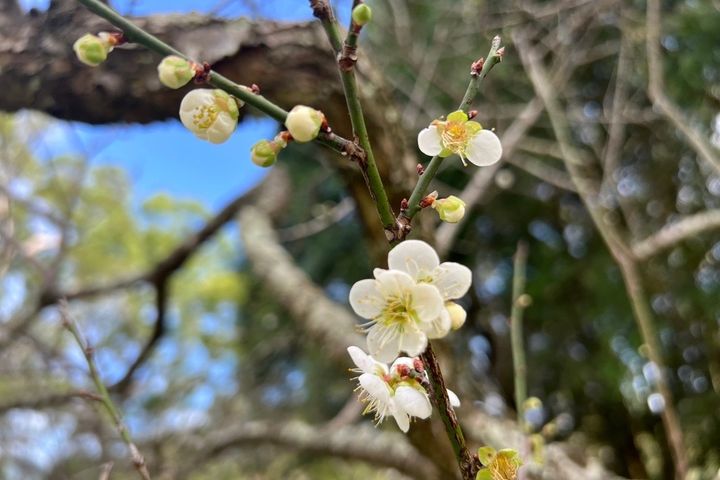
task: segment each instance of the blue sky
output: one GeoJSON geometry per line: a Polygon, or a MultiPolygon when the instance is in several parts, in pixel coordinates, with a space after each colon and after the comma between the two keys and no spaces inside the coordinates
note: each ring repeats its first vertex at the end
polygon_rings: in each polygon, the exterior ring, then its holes
{"type": "MultiPolygon", "coordinates": [[[[236,195],[254,185],[267,172],[249,162],[249,149],[257,140],[273,137],[278,125],[269,119],[250,118],[243,122],[229,141],[221,145],[213,145],[197,139],[177,121],[160,122],[149,125],[116,125],[94,126],[84,124],[53,121],[36,144],[36,152],[45,158],[66,153],[86,154],[93,164],[110,164],[120,166],[127,171],[133,185],[135,204],[139,203],[156,193],[166,192],[175,196],[199,200],[212,210],[216,210],[236,195]]],[[[262,17],[288,21],[312,20],[312,13],[306,0],[218,0],[208,1],[186,0],[119,0],[110,2],[119,12],[136,15],[159,13],[210,12],[230,18],[239,16],[262,17]]],[[[46,9],[50,0],[20,0],[25,8],[46,9]]],[[[347,18],[349,2],[340,2],[347,7],[338,11],[341,20],[347,18]]]]}

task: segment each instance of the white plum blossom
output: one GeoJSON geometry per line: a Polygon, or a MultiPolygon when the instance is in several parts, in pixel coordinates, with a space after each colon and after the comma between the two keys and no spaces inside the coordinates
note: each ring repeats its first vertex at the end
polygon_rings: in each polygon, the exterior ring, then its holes
{"type": "Polygon", "coordinates": [[[418,134],[418,146],[423,153],[430,156],[446,157],[452,154],[457,154],[466,167],[466,160],[478,166],[487,166],[495,163],[502,157],[502,146],[498,137],[492,131],[482,128],[480,123],[470,120],[465,112],[459,110],[449,114],[445,120],[436,120],[418,134]]]}
{"type": "Polygon", "coordinates": [[[402,272],[407,274],[420,285],[429,285],[436,288],[440,294],[445,306],[431,324],[432,328],[425,331],[430,339],[444,337],[455,324],[457,329],[466,320],[461,313],[462,307],[451,301],[460,298],[466,294],[472,282],[472,271],[463,265],[453,262],[440,263],[438,255],[430,245],[422,241],[416,240],[406,240],[398,245],[389,252],[388,257],[389,271],[402,272]],[[462,316],[462,321],[458,318],[462,316]]]}
{"type": "Polygon", "coordinates": [[[433,332],[433,323],[441,314],[444,309],[443,299],[439,290],[430,284],[418,284],[409,274],[402,271],[375,269],[375,279],[367,279],[356,282],[351,289],[349,295],[350,305],[359,316],[371,320],[365,324],[367,334],[367,346],[371,355],[381,361],[390,362],[403,351],[412,356],[417,356],[425,350],[428,340],[428,332],[433,332]]]}
{"type": "MultiPolygon", "coordinates": [[[[401,430],[406,433],[409,429],[411,416],[426,420],[431,414],[432,408],[427,392],[421,384],[421,380],[428,381],[420,360],[406,357],[400,357],[389,367],[384,363],[379,362],[358,347],[352,346],[347,349],[357,368],[352,370],[360,374],[357,378],[361,392],[359,399],[367,404],[363,414],[373,413],[378,424],[389,416],[393,417],[401,430]]],[[[456,395],[452,391],[446,390],[452,406],[459,406],[460,402],[456,395]]]]}
{"type": "Polygon", "coordinates": [[[186,94],[181,103],[179,115],[183,125],[191,131],[199,138],[217,144],[227,140],[236,128],[239,114],[237,100],[222,90],[216,89],[195,89],[186,94]]]}

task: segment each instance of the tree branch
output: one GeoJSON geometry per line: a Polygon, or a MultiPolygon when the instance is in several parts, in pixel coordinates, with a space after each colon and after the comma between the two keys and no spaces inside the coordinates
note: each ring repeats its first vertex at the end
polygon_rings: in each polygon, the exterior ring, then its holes
{"type": "Polygon", "coordinates": [[[665,93],[664,77],[661,52],[660,51],[660,31],[662,23],[659,0],[648,0],[646,18],[646,46],[648,66],[648,93],[653,103],[658,109],[686,139],[690,145],[703,160],[718,173],[720,173],[720,161],[717,150],[710,142],[708,136],[692,125],[693,121],[685,115],[665,93]]]}

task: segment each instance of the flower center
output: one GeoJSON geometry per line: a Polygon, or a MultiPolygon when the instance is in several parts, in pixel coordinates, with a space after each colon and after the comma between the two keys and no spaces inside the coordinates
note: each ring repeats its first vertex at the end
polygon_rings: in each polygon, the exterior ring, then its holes
{"type": "Polygon", "coordinates": [[[219,110],[216,105],[203,105],[195,109],[193,116],[193,124],[197,126],[200,129],[204,130],[209,128],[216,120],[219,113],[219,110]]]}
{"type": "Polygon", "coordinates": [[[399,296],[390,298],[388,301],[381,317],[381,321],[386,325],[408,323],[414,321],[415,313],[411,307],[412,305],[412,296],[408,293],[399,296]]]}
{"type": "Polygon", "coordinates": [[[447,122],[443,131],[441,138],[444,147],[456,154],[463,155],[467,146],[469,136],[464,124],[457,122],[447,122]]]}

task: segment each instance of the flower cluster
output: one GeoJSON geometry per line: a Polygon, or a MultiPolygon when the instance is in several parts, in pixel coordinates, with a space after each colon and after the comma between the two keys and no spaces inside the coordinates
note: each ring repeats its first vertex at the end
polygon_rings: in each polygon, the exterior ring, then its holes
{"type": "Polygon", "coordinates": [[[427,397],[427,393],[417,379],[423,377],[422,362],[399,356],[402,351],[414,358],[424,352],[430,339],[443,337],[464,323],[466,314],[462,307],[452,301],[465,295],[471,285],[472,273],[466,266],[451,262],[440,263],[438,255],[429,244],[417,240],[407,240],[391,250],[388,255],[388,269],[374,269],[374,279],[360,280],[354,284],[349,293],[350,305],[359,316],[369,320],[363,327],[367,333],[367,346],[370,356],[366,355],[356,347],[350,347],[349,352],[355,363],[366,375],[358,377],[363,391],[363,398],[369,402],[366,412],[374,412],[379,422],[387,415],[393,415],[403,431],[407,430],[406,415],[425,418],[430,414],[429,403],[425,404],[416,393],[400,388],[407,387],[427,397]],[[389,369],[384,364],[395,361],[389,369]]]}
{"type": "MultiPolygon", "coordinates": [[[[347,350],[357,368],[352,370],[360,374],[357,378],[361,393],[359,398],[367,404],[363,413],[374,413],[376,422],[380,423],[388,416],[393,416],[399,427],[403,432],[409,431],[410,417],[417,417],[423,419],[430,417],[432,408],[427,392],[422,385],[428,381],[420,360],[407,357],[397,358],[389,368],[385,363],[378,362],[358,347],[352,346],[347,350]]],[[[452,406],[456,407],[460,405],[459,399],[451,390],[447,391],[452,406]]]]}

